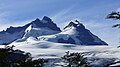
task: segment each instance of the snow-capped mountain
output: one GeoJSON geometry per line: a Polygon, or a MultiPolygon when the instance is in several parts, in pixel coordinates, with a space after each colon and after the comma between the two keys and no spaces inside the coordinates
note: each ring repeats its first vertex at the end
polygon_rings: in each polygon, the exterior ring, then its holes
{"type": "Polygon", "coordinates": [[[38,37],[38,39],[43,40],[54,42],[61,43],[78,44],[76,45],[109,45],[103,41],[99,38],[93,34],[87,29],[85,27],[83,24],[76,20],[75,20],[73,21],[72,21],[65,27],[63,31],[57,34],[46,36],[42,36],[38,37]]]}
{"type": "Polygon", "coordinates": [[[24,40],[28,38],[29,37],[36,37],[40,36],[45,35],[55,34],[61,32],[60,28],[58,27],[57,26],[54,22],[53,24],[53,22],[49,17],[45,16],[44,16],[42,20],[39,20],[38,18],[30,23],[26,24],[25,26],[17,27],[12,27],[12,25],[9,29],[8,27],[6,31],[1,31],[0,34],[0,44],[8,44],[18,39],[19,39],[23,40],[24,38],[24,40]]]}
{"type": "Polygon", "coordinates": [[[45,16],[44,16],[42,20],[38,19],[38,18],[30,23],[26,24],[25,26],[17,27],[12,27],[12,26],[5,31],[0,32],[0,44],[8,44],[13,42],[14,41],[20,42],[25,41],[30,37],[33,37],[40,40],[51,41],[51,42],[64,43],[74,44],[81,45],[109,45],[103,41],[99,38],[93,34],[87,29],[85,27],[83,24],[76,20],[72,21],[66,26],[65,27],[63,31],[61,31],[59,27],[56,27],[58,26],[54,23],[53,22],[49,17],[45,16]]]}
{"type": "Polygon", "coordinates": [[[60,27],[59,29],[55,23],[53,23],[53,21],[51,19],[45,16],[44,16],[42,20],[39,20],[38,17],[35,21],[31,21],[33,22],[26,28],[24,36],[23,35],[22,39],[20,39],[16,40],[20,42],[21,41],[23,41],[30,37],[36,37],[34,38],[45,35],[50,35],[55,34],[61,32],[60,27]]]}

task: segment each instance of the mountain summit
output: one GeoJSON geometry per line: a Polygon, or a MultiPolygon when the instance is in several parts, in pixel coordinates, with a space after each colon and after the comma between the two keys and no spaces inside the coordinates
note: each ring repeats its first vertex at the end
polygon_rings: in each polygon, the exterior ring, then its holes
{"type": "Polygon", "coordinates": [[[57,27],[57,26],[49,17],[45,16],[44,16],[42,20],[39,20],[38,18],[30,23],[32,24],[34,28],[45,28],[45,27],[55,31],[59,31],[60,32],[61,31],[59,27],[57,27]]]}
{"type": "Polygon", "coordinates": [[[53,35],[47,36],[43,36],[39,37],[40,41],[41,39],[54,42],[63,43],[67,43],[81,45],[109,45],[103,41],[99,38],[93,34],[87,29],[86,29],[84,25],[77,20],[73,20],[75,21],[70,21],[68,25],[66,26],[65,26],[64,30],[60,33],[53,35]]]}
{"type": "MultiPolygon", "coordinates": [[[[40,20],[37,18],[36,20],[32,21],[30,26],[27,28],[26,27],[26,31],[23,37],[22,37],[22,41],[25,40],[30,37],[37,37],[45,35],[50,35],[55,34],[61,32],[60,28],[58,27],[57,26],[54,22],[53,24],[53,21],[49,18],[45,16],[44,16],[42,20],[40,20]]],[[[21,40],[21,39],[19,40],[20,42],[21,40]]]]}
{"type": "Polygon", "coordinates": [[[70,21],[70,23],[63,29],[69,28],[67,27],[72,27],[81,28],[85,28],[84,25],[77,20],[74,20],[70,21]]]}

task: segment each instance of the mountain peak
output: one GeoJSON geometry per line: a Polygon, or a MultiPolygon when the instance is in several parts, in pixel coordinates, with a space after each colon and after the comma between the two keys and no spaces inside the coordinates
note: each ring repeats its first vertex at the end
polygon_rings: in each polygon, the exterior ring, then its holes
{"type": "Polygon", "coordinates": [[[39,22],[40,20],[41,19],[37,18],[33,21],[35,22],[39,22]]]}
{"type": "Polygon", "coordinates": [[[73,22],[75,24],[82,24],[77,20],[71,20],[71,22],[73,22]]]}
{"type": "Polygon", "coordinates": [[[44,16],[42,20],[42,21],[46,21],[51,22],[52,21],[49,17],[45,16],[44,16]]]}
{"type": "Polygon", "coordinates": [[[33,23],[39,22],[42,21],[38,18],[37,18],[33,21],[31,22],[33,23]]]}
{"type": "Polygon", "coordinates": [[[70,22],[64,29],[68,28],[69,27],[81,28],[85,28],[84,25],[77,20],[74,20],[70,21],[70,22]]]}

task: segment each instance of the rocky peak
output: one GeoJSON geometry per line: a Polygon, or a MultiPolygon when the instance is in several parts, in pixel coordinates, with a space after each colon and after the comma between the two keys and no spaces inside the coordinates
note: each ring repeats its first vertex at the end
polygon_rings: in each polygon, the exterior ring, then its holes
{"type": "Polygon", "coordinates": [[[40,20],[41,19],[37,18],[32,22],[40,22],[40,20]]]}
{"type": "Polygon", "coordinates": [[[51,22],[52,21],[49,17],[45,16],[44,16],[42,20],[42,21],[46,21],[51,22]]]}
{"type": "Polygon", "coordinates": [[[70,21],[70,22],[64,29],[68,28],[69,27],[81,28],[85,29],[85,26],[77,20],[72,20],[74,21],[70,21]]]}

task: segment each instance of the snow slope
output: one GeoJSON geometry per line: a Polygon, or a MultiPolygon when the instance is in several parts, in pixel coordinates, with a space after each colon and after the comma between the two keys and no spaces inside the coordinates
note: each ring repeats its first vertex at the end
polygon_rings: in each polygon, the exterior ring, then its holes
{"type": "Polygon", "coordinates": [[[14,42],[11,44],[9,45],[14,45],[16,46],[15,49],[20,49],[24,51],[32,53],[32,54],[35,60],[35,58],[42,58],[49,59],[50,62],[48,63],[46,67],[56,67],[62,65],[62,62],[60,58],[61,57],[65,54],[66,51],[75,52],[79,52],[84,54],[85,56],[86,57],[87,57],[89,62],[90,62],[93,67],[101,67],[99,66],[103,67],[105,65],[113,63],[117,61],[120,61],[120,48],[118,48],[115,46],[83,46],[71,44],[59,43],[50,42],[46,41],[41,41],[33,37],[29,37],[26,41],[20,42],[14,42]]]}
{"type": "Polygon", "coordinates": [[[36,38],[40,36],[47,35],[51,35],[59,32],[57,31],[55,31],[50,29],[46,27],[47,28],[43,27],[45,28],[33,28],[31,24],[25,31],[25,33],[23,37],[19,39],[15,40],[19,42],[25,41],[27,38],[31,37],[35,37],[36,38]]]}

